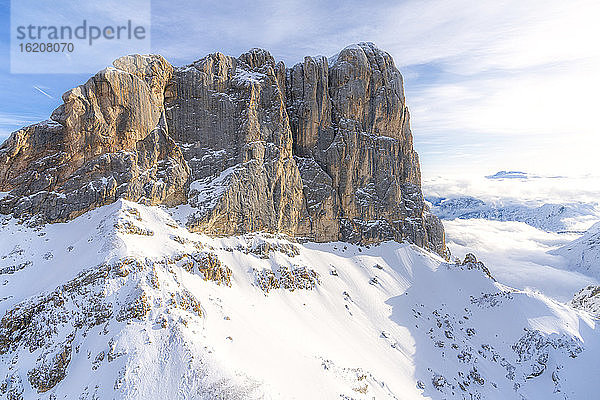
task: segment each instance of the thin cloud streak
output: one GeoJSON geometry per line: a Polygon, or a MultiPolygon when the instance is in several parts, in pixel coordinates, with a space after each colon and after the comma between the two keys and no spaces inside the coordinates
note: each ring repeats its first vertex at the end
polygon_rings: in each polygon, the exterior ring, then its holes
{"type": "Polygon", "coordinates": [[[33,88],[35,89],[47,97],[51,99],[53,99],[55,98],[43,90],[39,87],[34,85],[33,88]]]}
{"type": "Polygon", "coordinates": [[[30,115],[20,115],[0,112],[0,145],[9,137],[11,133],[23,127],[39,121],[43,119],[38,116],[30,115]]]}

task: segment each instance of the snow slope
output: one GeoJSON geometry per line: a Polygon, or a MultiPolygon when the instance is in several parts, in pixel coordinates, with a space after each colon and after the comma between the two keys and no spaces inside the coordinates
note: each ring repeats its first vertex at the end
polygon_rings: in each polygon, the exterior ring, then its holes
{"type": "Polygon", "coordinates": [[[408,243],[385,242],[377,246],[361,247],[343,243],[296,243],[284,237],[262,234],[217,239],[188,232],[168,213],[172,210],[120,201],[88,213],[68,223],[34,227],[22,221],[4,219],[0,233],[0,399],[26,398],[172,399],[423,399],[592,399],[600,390],[597,374],[600,338],[595,319],[536,291],[513,289],[489,278],[477,263],[451,264],[408,243]]]}

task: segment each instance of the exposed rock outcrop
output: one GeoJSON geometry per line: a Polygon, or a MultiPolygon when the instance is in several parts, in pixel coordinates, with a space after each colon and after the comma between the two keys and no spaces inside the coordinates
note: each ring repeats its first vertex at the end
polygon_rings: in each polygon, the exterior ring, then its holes
{"type": "Polygon", "coordinates": [[[570,305],[574,308],[586,311],[590,313],[595,319],[600,319],[600,286],[595,286],[591,285],[582,289],[574,295],[573,299],[570,301],[570,305]]]}
{"type": "Polygon", "coordinates": [[[303,63],[290,68],[287,84],[288,110],[297,156],[302,158],[300,171],[304,183],[310,222],[309,236],[319,239],[337,239],[366,242],[407,238],[416,243],[443,253],[443,232],[436,218],[428,215],[421,192],[418,156],[413,149],[408,110],[405,103],[402,78],[390,55],[380,50],[370,43],[361,43],[344,49],[331,59],[306,57],[303,63]],[[326,232],[328,237],[318,237],[326,232]]]}
{"type": "Polygon", "coordinates": [[[84,84],[63,94],[64,103],[53,112],[51,120],[24,128],[12,134],[0,149],[0,190],[11,192],[0,201],[0,212],[20,217],[37,215],[50,222],[68,220],[93,208],[124,198],[151,204],[176,204],[185,201],[189,171],[179,148],[167,133],[164,115],[163,94],[172,77],[172,67],[162,56],[124,56],[114,62],[115,67],[102,70],[84,84]]]}
{"type": "Polygon", "coordinates": [[[175,69],[173,98],[167,99],[167,121],[170,134],[180,145],[191,170],[190,204],[200,210],[190,217],[189,225],[191,229],[212,234],[234,234],[262,230],[295,234],[303,204],[302,183],[292,152],[292,137],[285,108],[284,98],[280,90],[276,73],[277,67],[272,56],[264,50],[254,49],[236,58],[217,53],[199,60],[186,67],[175,69]]]}
{"type": "Polygon", "coordinates": [[[37,216],[48,222],[65,221],[96,207],[123,198],[148,204],[179,205],[187,202],[192,207],[186,223],[191,230],[220,235],[239,234],[258,230],[283,233],[318,241],[340,240],[367,243],[385,240],[408,240],[445,256],[444,231],[438,219],[429,213],[421,194],[419,158],[413,148],[408,109],[404,97],[402,77],[389,54],[367,42],[347,47],[332,59],[311,56],[288,70],[265,50],[253,49],[237,58],[214,53],[182,68],[174,68],[160,56],[126,56],[63,96],[64,103],[52,115],[51,120],[16,131],[0,148],[0,191],[10,192],[0,200],[0,212],[20,217],[37,216]]]}

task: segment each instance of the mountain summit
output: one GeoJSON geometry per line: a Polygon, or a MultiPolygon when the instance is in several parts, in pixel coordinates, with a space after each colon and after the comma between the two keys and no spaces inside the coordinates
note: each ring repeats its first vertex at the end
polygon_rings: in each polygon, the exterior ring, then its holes
{"type": "Polygon", "coordinates": [[[84,83],[62,95],[64,103],[53,112],[50,120],[17,130],[0,148],[0,192],[10,192],[0,199],[0,213],[23,217],[35,216],[46,222],[65,222],[97,207],[123,199],[150,205],[182,206],[186,226],[193,231],[216,235],[231,235],[259,231],[276,232],[320,242],[339,240],[363,244],[391,240],[407,240],[446,257],[443,227],[438,219],[429,212],[422,196],[418,156],[414,150],[402,78],[390,55],[367,42],[347,47],[329,60],[324,57],[308,57],[289,69],[263,49],[253,49],[236,58],[219,53],[211,54],[185,67],[173,67],[160,55],[131,55],[120,58],[84,83]]]}

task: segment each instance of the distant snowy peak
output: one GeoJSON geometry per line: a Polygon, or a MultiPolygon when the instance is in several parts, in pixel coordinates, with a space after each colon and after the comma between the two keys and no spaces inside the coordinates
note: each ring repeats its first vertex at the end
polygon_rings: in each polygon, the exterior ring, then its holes
{"type": "Polygon", "coordinates": [[[598,278],[600,278],[600,223],[597,223],[586,231],[584,235],[570,243],[551,252],[551,254],[564,256],[567,259],[569,268],[578,272],[598,278]]]}
{"type": "Polygon", "coordinates": [[[495,174],[486,176],[487,179],[526,179],[530,178],[529,174],[525,172],[519,171],[500,171],[496,173],[495,174]]]}
{"type": "Polygon", "coordinates": [[[549,176],[539,175],[521,171],[506,171],[502,170],[504,171],[499,171],[492,175],[485,176],[485,178],[492,180],[515,179],[519,180],[536,179],[553,179],[564,178],[564,176],[557,175],[549,176]]]}
{"type": "Polygon", "coordinates": [[[545,204],[537,206],[508,202],[504,203],[487,202],[471,196],[449,198],[439,197],[426,197],[427,201],[431,204],[431,211],[440,218],[448,220],[459,219],[484,219],[498,221],[518,221],[546,231],[557,232],[570,231],[588,227],[600,218],[600,211],[597,204],[580,203],[560,204],[545,204]]]}

